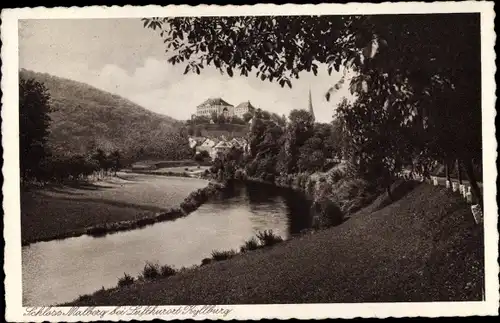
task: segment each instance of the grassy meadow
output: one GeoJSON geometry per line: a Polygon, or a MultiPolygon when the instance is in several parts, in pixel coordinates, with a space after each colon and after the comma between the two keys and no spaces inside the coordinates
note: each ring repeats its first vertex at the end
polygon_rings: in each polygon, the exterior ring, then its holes
{"type": "Polygon", "coordinates": [[[51,186],[40,189],[29,189],[21,192],[21,216],[22,238],[23,242],[29,242],[41,240],[71,232],[87,227],[99,224],[141,219],[179,206],[190,193],[196,190],[207,186],[208,182],[204,180],[128,173],[118,173],[118,176],[100,182],[89,184],[80,184],[72,186],[51,186]]]}
{"type": "Polygon", "coordinates": [[[110,305],[237,304],[369,302],[481,300],[484,272],[482,248],[483,240],[483,228],[475,224],[468,205],[454,193],[428,184],[420,184],[397,201],[380,209],[370,206],[361,210],[340,225],[280,243],[270,248],[235,254],[231,251],[213,253],[214,257],[227,259],[202,266],[165,279],[100,291],[65,305],[94,306],[110,305]]]}

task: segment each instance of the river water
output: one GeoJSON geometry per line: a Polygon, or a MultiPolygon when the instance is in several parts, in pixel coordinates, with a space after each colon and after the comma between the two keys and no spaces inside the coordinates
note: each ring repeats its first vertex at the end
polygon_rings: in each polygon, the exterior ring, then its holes
{"type": "Polygon", "coordinates": [[[213,250],[238,250],[241,245],[259,231],[272,229],[276,233],[286,239],[311,226],[312,220],[309,214],[310,203],[299,193],[262,184],[249,183],[231,185],[221,195],[204,204],[188,216],[171,221],[162,222],[139,229],[111,234],[101,237],[82,236],[68,239],[35,243],[22,248],[23,306],[55,305],[71,301],[84,294],[90,294],[103,287],[108,288],[116,286],[119,277],[127,273],[135,277],[139,275],[147,262],[170,265],[178,268],[199,265],[203,258],[208,258],[213,250]]]}

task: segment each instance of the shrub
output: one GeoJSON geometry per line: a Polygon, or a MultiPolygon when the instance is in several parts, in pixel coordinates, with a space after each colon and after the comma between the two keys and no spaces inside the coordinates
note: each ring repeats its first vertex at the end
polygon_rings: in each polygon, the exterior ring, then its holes
{"type": "Polygon", "coordinates": [[[90,301],[91,299],[91,295],[85,294],[86,295],[82,295],[78,297],[77,301],[90,301]]]}
{"type": "Polygon", "coordinates": [[[221,251],[213,250],[211,254],[213,260],[218,261],[230,259],[236,255],[236,251],[232,250],[225,251],[221,251]]]}
{"type": "Polygon", "coordinates": [[[160,275],[160,267],[158,264],[154,264],[147,262],[143,270],[142,277],[143,275],[144,279],[149,280],[157,279],[160,275]]]}
{"type": "Polygon", "coordinates": [[[188,171],[189,171],[189,167],[188,169],[187,167],[183,170],[188,171]]]}
{"type": "Polygon", "coordinates": [[[202,261],[201,266],[207,265],[208,264],[212,262],[214,260],[210,258],[204,258],[202,261]]]}
{"type": "Polygon", "coordinates": [[[87,234],[91,236],[99,237],[104,236],[107,234],[108,230],[106,226],[107,225],[96,225],[96,226],[88,228],[86,231],[87,234]]]}
{"type": "Polygon", "coordinates": [[[333,202],[328,199],[321,199],[323,200],[313,201],[315,202],[311,205],[311,209],[313,209],[316,221],[316,222],[313,226],[317,228],[326,227],[337,225],[342,223],[344,219],[343,213],[337,205],[333,202]]]}
{"type": "Polygon", "coordinates": [[[259,231],[256,236],[259,239],[262,246],[272,246],[278,243],[283,241],[283,238],[278,235],[275,235],[272,230],[266,230],[262,231],[259,231]]]}
{"type": "Polygon", "coordinates": [[[243,246],[240,247],[240,251],[243,252],[254,250],[255,250],[259,248],[259,243],[254,236],[252,238],[246,241],[243,246]]]}
{"type": "Polygon", "coordinates": [[[137,226],[141,227],[153,224],[156,222],[154,218],[150,218],[150,217],[148,218],[144,218],[137,220],[137,226]]]}
{"type": "Polygon", "coordinates": [[[120,278],[119,277],[118,283],[118,287],[122,287],[131,285],[132,284],[133,284],[135,279],[131,276],[126,273],[124,273],[124,276],[120,278]]]}
{"type": "Polygon", "coordinates": [[[168,277],[172,276],[176,274],[176,270],[172,267],[168,265],[162,265],[160,269],[160,273],[162,277],[168,277]]]}

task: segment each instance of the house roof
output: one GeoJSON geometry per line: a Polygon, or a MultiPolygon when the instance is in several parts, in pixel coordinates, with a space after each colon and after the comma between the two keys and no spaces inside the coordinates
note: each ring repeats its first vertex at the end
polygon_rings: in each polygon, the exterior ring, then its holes
{"type": "Polygon", "coordinates": [[[214,148],[231,148],[232,146],[231,144],[225,141],[223,141],[219,142],[217,145],[216,144],[214,148]]]}
{"type": "Polygon", "coordinates": [[[214,145],[218,143],[218,140],[216,139],[207,138],[202,142],[202,146],[212,146],[210,147],[216,146],[214,145]]]}
{"type": "Polygon", "coordinates": [[[236,143],[239,145],[244,145],[246,142],[247,141],[243,138],[233,138],[231,141],[231,142],[236,143]]]}
{"type": "Polygon", "coordinates": [[[255,107],[249,102],[251,101],[247,101],[243,102],[237,105],[236,108],[248,108],[248,110],[255,110],[255,107]]]}
{"type": "Polygon", "coordinates": [[[228,103],[221,98],[209,98],[199,105],[197,106],[199,107],[207,105],[220,105],[225,106],[232,107],[232,105],[228,103]]]}

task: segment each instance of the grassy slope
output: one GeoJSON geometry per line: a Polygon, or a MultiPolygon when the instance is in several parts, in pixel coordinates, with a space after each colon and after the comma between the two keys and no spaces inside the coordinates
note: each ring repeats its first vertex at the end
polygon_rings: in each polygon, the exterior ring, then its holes
{"type": "MultiPolygon", "coordinates": [[[[52,121],[49,142],[55,153],[85,153],[93,140],[98,147],[107,151],[119,149],[123,152],[130,151],[136,154],[139,148],[161,150],[163,146],[175,141],[182,123],[170,117],[152,112],[124,98],[98,89],[86,84],[42,73],[34,72],[22,69],[19,76],[26,79],[31,78],[44,83],[50,93],[54,110],[51,114],[52,121]]],[[[187,142],[182,144],[187,146],[187,142]]]]}
{"type": "Polygon", "coordinates": [[[288,241],[271,249],[260,250],[238,256],[230,260],[209,265],[164,280],[96,293],[91,299],[77,303],[81,305],[116,305],[264,303],[319,302],[369,302],[461,300],[480,300],[483,277],[483,232],[481,227],[474,224],[469,208],[462,200],[441,188],[421,184],[400,200],[384,208],[370,214],[362,210],[340,226],[288,241]]]}
{"type": "Polygon", "coordinates": [[[183,200],[193,191],[206,186],[208,181],[194,179],[147,175],[127,174],[120,174],[120,178],[111,180],[107,182],[80,186],[76,188],[64,187],[56,187],[25,192],[21,192],[21,209],[22,237],[23,241],[31,241],[64,233],[102,223],[111,223],[120,221],[137,219],[161,212],[171,207],[178,207],[183,200]]]}
{"type": "Polygon", "coordinates": [[[220,125],[216,124],[205,124],[195,126],[201,131],[201,135],[205,137],[216,138],[223,136],[227,137],[228,139],[236,137],[245,137],[249,130],[249,125],[228,124],[224,124],[220,125]]]}

